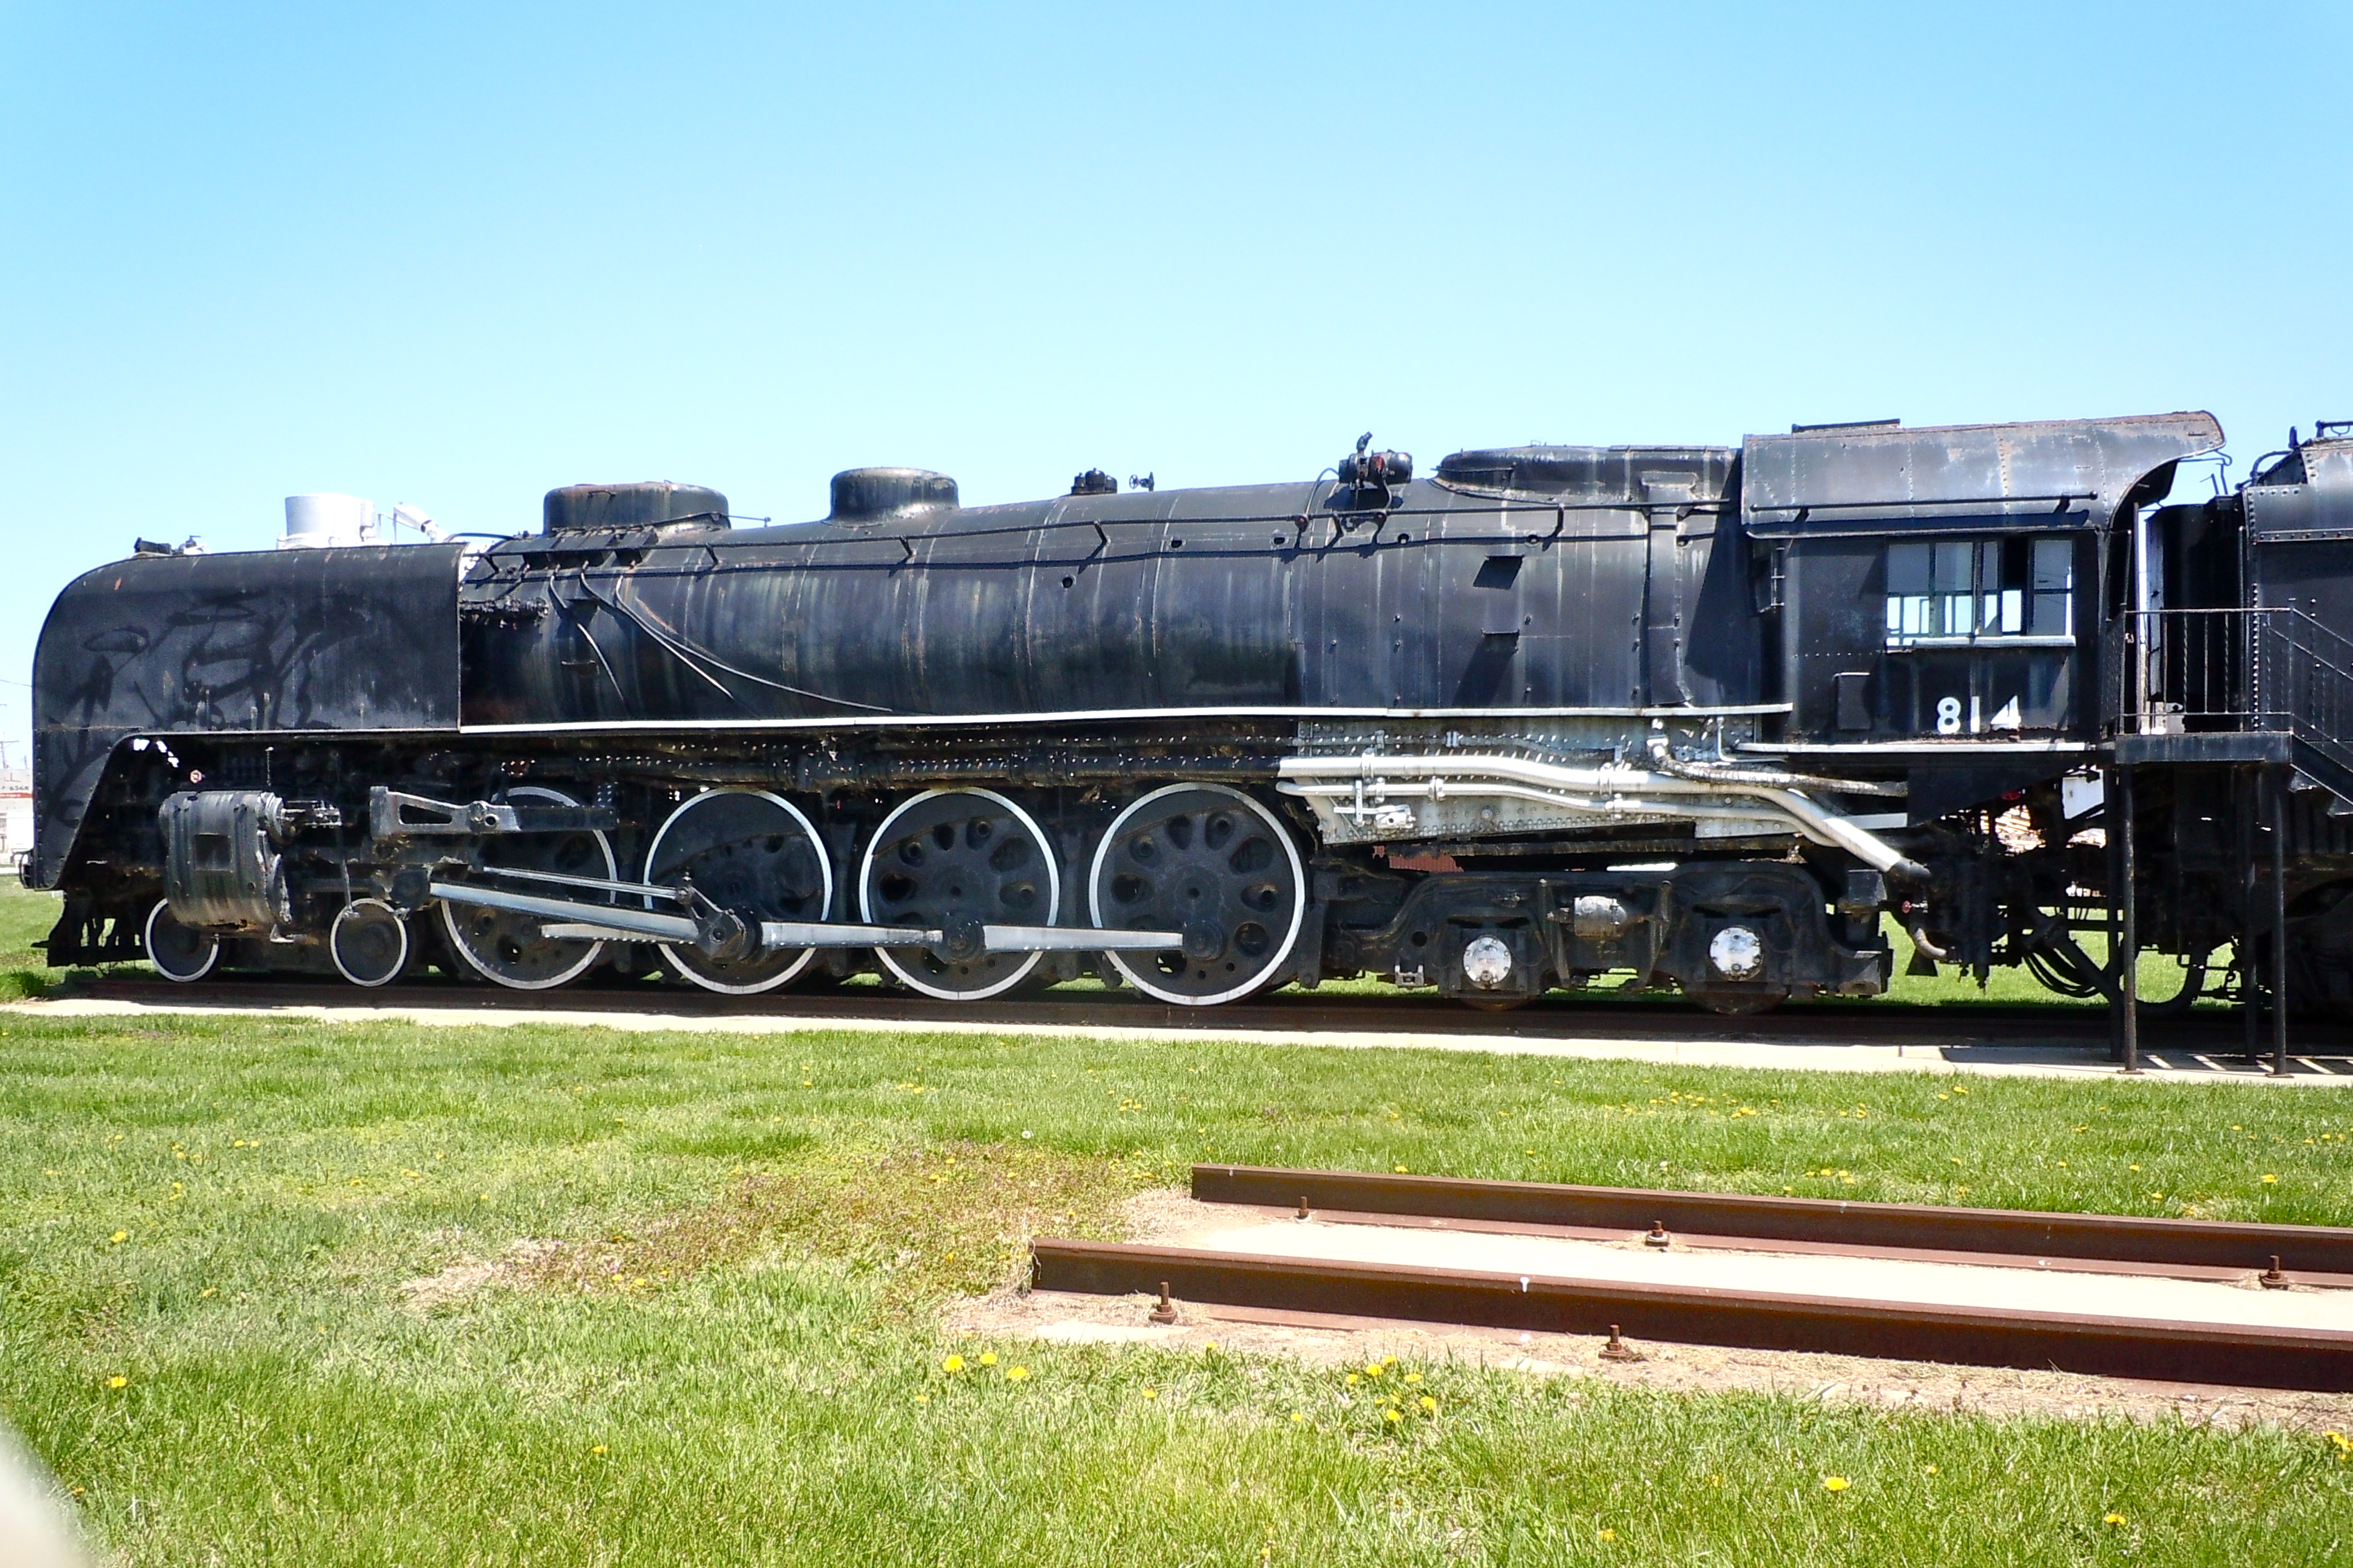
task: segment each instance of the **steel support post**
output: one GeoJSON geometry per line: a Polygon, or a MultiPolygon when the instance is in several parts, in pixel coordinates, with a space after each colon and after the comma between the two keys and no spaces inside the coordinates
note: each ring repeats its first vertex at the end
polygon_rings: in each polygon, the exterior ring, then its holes
{"type": "Polygon", "coordinates": [[[2239,854],[2242,870],[2242,920],[2236,955],[2241,984],[2244,1056],[2251,1065],[2261,1062],[2263,1054],[2261,1027],[2263,987],[2257,951],[2257,903],[2260,889],[2258,852],[2258,818],[2262,803],[2261,769],[2242,766],[2232,770],[2232,787],[2239,830],[2239,854]]]}
{"type": "Polygon", "coordinates": [[[2137,1074],[2137,962],[2139,952],[2136,891],[2137,871],[2133,768],[2120,765],[2115,770],[2116,781],[2115,818],[2111,829],[2118,837],[2119,906],[2117,958],[2120,1058],[2125,1073],[2137,1074]]]}
{"type": "Polygon", "coordinates": [[[2284,767],[2270,772],[2271,894],[2273,937],[2272,973],[2273,1040],[2273,1074],[2284,1076],[2288,1072],[2288,936],[2286,925],[2285,843],[2290,791],[2291,768],[2284,767]]]}

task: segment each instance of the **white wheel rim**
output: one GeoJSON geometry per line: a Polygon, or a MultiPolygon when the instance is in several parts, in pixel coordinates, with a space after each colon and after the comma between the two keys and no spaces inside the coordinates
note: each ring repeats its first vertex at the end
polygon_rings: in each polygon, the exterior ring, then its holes
{"type": "MultiPolygon", "coordinates": [[[[592,968],[603,953],[605,943],[601,939],[591,942],[580,961],[556,975],[532,981],[519,980],[503,975],[485,964],[475,955],[459,932],[452,906],[445,900],[440,906],[441,920],[450,947],[466,964],[486,979],[508,988],[531,991],[551,989],[570,983],[592,968]]],[[[507,799],[532,798],[577,809],[580,803],[562,792],[549,787],[526,785],[507,791],[507,799]]],[[[607,835],[597,830],[588,830],[598,846],[605,863],[607,880],[617,880],[617,865],[607,835]]]]}
{"type": "Polygon", "coordinates": [[[142,927],[142,939],[151,964],[157,972],[174,983],[188,984],[204,978],[216,964],[221,952],[218,936],[207,936],[203,962],[192,973],[175,973],[155,958],[153,933],[157,920],[168,913],[168,900],[159,900],[151,911],[142,927]]]}
{"type": "MultiPolygon", "coordinates": [[[[871,923],[875,921],[870,887],[876,849],[887,841],[890,829],[909,810],[925,801],[944,795],[962,795],[990,801],[1011,814],[1042,852],[1049,888],[1048,926],[1055,923],[1059,917],[1060,877],[1052,845],[1031,816],[1009,798],[987,789],[927,789],[899,805],[871,835],[860,861],[859,879],[860,919],[871,923]]],[[[1028,977],[1043,959],[1043,952],[1034,952],[1000,980],[977,990],[963,991],[938,986],[898,962],[889,949],[874,949],[879,961],[898,979],[923,994],[947,1001],[977,1001],[997,996],[1028,977]]]]}
{"type": "Polygon", "coordinates": [[[331,958],[338,973],[348,982],[355,985],[371,988],[387,984],[399,975],[406,967],[410,951],[410,940],[406,921],[385,901],[372,898],[354,900],[339,912],[331,928],[328,945],[331,958]],[[379,979],[370,980],[355,975],[346,964],[340,950],[339,938],[346,920],[362,909],[383,911],[393,916],[399,937],[398,956],[388,973],[379,979]]]}
{"type": "MultiPolygon", "coordinates": [[[[645,879],[649,882],[662,842],[673,825],[699,805],[717,796],[733,795],[755,796],[780,807],[800,829],[816,854],[824,883],[821,920],[832,910],[835,889],[830,859],[816,829],[802,812],[790,802],[770,792],[744,789],[709,789],[682,803],[668,816],[649,845],[645,858],[645,879]]],[[[818,956],[818,949],[804,949],[800,958],[773,978],[741,984],[726,983],[698,973],[679,960],[671,943],[660,943],[659,948],[673,973],[707,990],[724,994],[754,994],[779,987],[799,976],[818,956]]],[[[649,896],[644,902],[651,909],[654,901],[649,896]]]]}
{"type": "Polygon", "coordinates": [[[1166,988],[1132,964],[1127,954],[1113,950],[1103,955],[1140,992],[1174,1005],[1210,1006],[1239,999],[1262,988],[1280,971],[1295,944],[1303,922],[1309,890],[1303,867],[1291,836],[1277,818],[1255,799],[1228,786],[1210,784],[1177,783],[1149,792],[1123,810],[1102,837],[1090,867],[1088,884],[1090,919],[1097,930],[1107,930],[1101,904],[1101,882],[1105,858],[1130,819],[1148,805],[1173,794],[1189,791],[1216,794],[1230,798],[1250,812],[1271,831],[1288,860],[1297,894],[1289,925],[1271,957],[1255,977],[1229,990],[1206,996],[1190,995],[1166,988]]]}

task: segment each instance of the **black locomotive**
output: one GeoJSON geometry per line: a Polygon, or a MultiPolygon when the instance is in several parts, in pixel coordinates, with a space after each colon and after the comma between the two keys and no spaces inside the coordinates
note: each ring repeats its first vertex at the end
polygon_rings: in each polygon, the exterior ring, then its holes
{"type": "Polygon", "coordinates": [[[1454,453],[1428,476],[1366,442],[1313,483],[1125,492],[1093,470],[1053,500],[966,509],[947,477],[899,468],[843,472],[821,521],[737,528],[721,493],[672,483],[568,487],[547,495],[543,530],[497,542],[136,555],[81,576],[56,602],[37,653],[37,843],[26,880],[65,892],[52,964],[145,959],[184,981],[224,966],[314,969],[375,986],[429,966],[527,990],[615,973],[745,994],[866,971],[938,998],[977,999],[1087,972],[1168,1003],[1200,1005],[1366,972],[1490,1006],[1566,988],[1672,988],[1729,1013],[1888,985],[1892,910],[1927,964],[2027,964],[2063,990],[2123,994],[2131,969],[2092,962],[2075,937],[2114,918],[2191,966],[2186,993],[2292,988],[2302,1001],[2353,997],[2353,440],[2328,426],[2201,505],[2164,505],[2181,463],[2220,452],[2209,415],[1925,429],[1810,426],[1728,447],[1522,447],[1454,453]]]}

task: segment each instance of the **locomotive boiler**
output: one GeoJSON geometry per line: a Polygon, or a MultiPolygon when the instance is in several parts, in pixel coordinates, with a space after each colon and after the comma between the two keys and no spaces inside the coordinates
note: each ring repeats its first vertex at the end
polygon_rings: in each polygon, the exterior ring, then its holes
{"type": "Polygon", "coordinates": [[[682,484],[575,485],[548,492],[540,529],[487,544],[368,542],[212,555],[151,548],[79,577],[56,601],[37,651],[37,843],[26,881],[64,892],[52,964],[143,959],[179,981],[235,968],[312,970],[372,987],[431,969],[521,989],[651,976],[735,994],[878,973],[886,984],[964,1002],[1087,974],[1168,1004],[1200,1006],[1366,973],[1490,1007],[1566,990],[1672,988],[1719,1012],[1887,987],[1893,913],[1923,964],[2028,964],[2062,989],[2122,994],[2128,982],[2075,940],[2113,919],[2192,966],[2187,993],[2277,990],[2292,967],[2313,995],[2353,995],[2346,637],[2353,632],[2353,443],[2329,426],[2205,502],[2167,506],[2179,465],[2220,451],[2211,416],[1930,428],[1806,426],[1727,447],[1520,447],[1453,453],[1429,474],[1366,441],[1313,481],[1203,489],[1124,489],[1092,469],[1053,500],[967,508],[944,475],[871,468],[836,475],[827,517],[794,526],[740,526],[720,491],[682,484]]]}

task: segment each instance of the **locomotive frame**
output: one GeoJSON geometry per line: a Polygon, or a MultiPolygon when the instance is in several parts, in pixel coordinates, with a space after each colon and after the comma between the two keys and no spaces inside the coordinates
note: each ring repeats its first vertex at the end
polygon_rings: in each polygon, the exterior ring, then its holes
{"type": "Polygon", "coordinates": [[[1081,973],[1185,1006],[1366,972],[1490,1007],[1566,988],[1675,989],[1720,1012],[1887,987],[1893,912],[1926,965],[2025,964],[2060,989],[2110,997],[2130,1050],[2135,966],[2086,956],[2084,930],[2181,955],[2197,994],[2318,1005],[2352,995],[2353,439],[2327,426],[2203,503],[2167,505],[2179,466],[2220,452],[2211,416],[2000,425],[1806,426],[1728,447],[1521,447],[1456,453],[1419,479],[1405,455],[1359,448],[1310,484],[1127,492],[1092,471],[1055,500],[965,509],[946,477],[907,468],[846,471],[819,522],[737,529],[718,491],[663,483],[550,491],[542,531],[487,547],[373,545],[203,556],[152,549],[84,575],[59,595],[36,656],[36,844],[26,881],[65,891],[52,964],[146,959],[176,979],[237,967],[307,969],[375,986],[430,966],[522,989],[551,989],[603,971],[749,995],[861,972],[944,999],[978,1001],[1081,973]]]}

